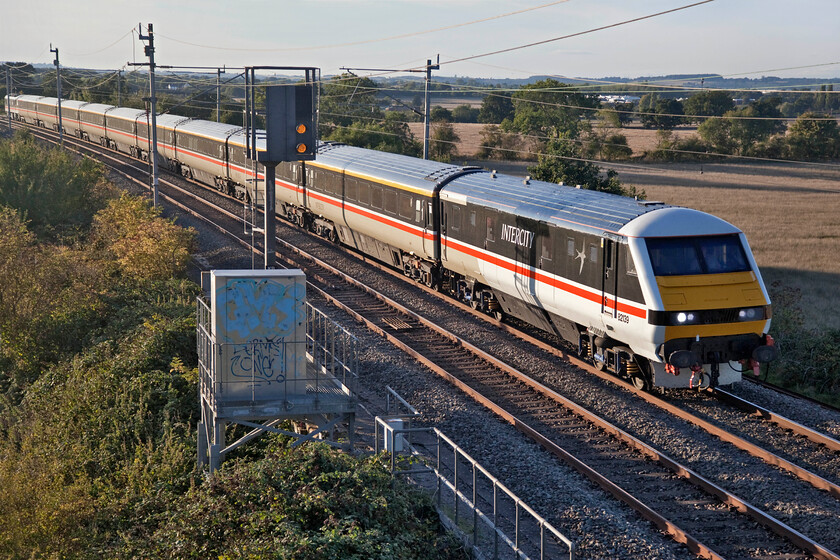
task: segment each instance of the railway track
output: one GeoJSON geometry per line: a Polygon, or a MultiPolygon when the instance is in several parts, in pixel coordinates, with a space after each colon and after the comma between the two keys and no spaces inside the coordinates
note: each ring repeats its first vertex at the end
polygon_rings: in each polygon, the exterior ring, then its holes
{"type": "MultiPolygon", "coordinates": [[[[305,255],[297,248],[285,246],[282,255],[293,266],[304,268],[313,284],[323,295],[390,340],[544,446],[626,503],[630,504],[658,526],[696,553],[706,557],[814,557],[837,558],[827,546],[821,545],[730,492],[624,430],[565,398],[521,372],[465,341],[463,336],[446,331],[386,297],[350,278],[314,257],[305,255]],[[732,532],[737,532],[739,539],[733,543],[732,532]],[[632,494],[621,487],[634,489],[632,494]]],[[[557,356],[558,350],[542,342],[541,349],[557,356]]],[[[703,424],[697,415],[682,417],[695,424],[703,424]]],[[[239,217],[223,209],[231,223],[238,223],[239,217]]],[[[630,395],[645,398],[649,395],[625,388],[630,395]]],[[[660,408],[676,407],[663,401],[668,406],[647,401],[660,408]]],[[[162,181],[168,188],[182,189],[168,181],[162,181]]],[[[108,153],[110,159],[120,159],[108,153]]]]}

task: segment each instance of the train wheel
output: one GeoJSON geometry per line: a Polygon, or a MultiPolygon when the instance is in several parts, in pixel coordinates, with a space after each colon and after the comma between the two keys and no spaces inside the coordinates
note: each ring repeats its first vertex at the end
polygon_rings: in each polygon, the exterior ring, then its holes
{"type": "Polygon", "coordinates": [[[498,321],[502,321],[504,316],[504,315],[503,311],[497,309],[492,312],[492,317],[498,321]]]}
{"type": "Polygon", "coordinates": [[[653,383],[652,370],[649,362],[645,359],[632,354],[629,348],[620,348],[633,356],[632,361],[627,364],[625,374],[632,385],[637,389],[645,391],[650,391],[653,387],[653,383]]]}

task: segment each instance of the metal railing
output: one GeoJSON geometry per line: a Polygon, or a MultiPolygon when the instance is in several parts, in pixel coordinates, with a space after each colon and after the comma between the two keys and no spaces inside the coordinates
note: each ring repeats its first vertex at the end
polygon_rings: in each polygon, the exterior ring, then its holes
{"type": "Polygon", "coordinates": [[[575,560],[575,544],[550,524],[438,429],[429,427],[409,428],[416,414],[409,414],[375,417],[375,449],[378,454],[383,446],[390,452],[391,472],[434,492],[439,514],[447,527],[455,531],[467,546],[474,558],[510,559],[527,560],[532,559],[567,558],[575,560]],[[434,447],[436,457],[429,459],[419,452],[411,442],[411,437],[423,435],[434,441],[426,447],[434,447]]]}

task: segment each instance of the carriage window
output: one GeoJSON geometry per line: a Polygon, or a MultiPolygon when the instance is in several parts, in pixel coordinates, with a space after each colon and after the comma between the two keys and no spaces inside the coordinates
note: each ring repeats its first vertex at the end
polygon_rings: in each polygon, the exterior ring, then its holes
{"type": "Polygon", "coordinates": [[[589,259],[592,264],[597,264],[598,260],[599,247],[593,244],[590,244],[590,255],[589,259]]]}
{"type": "Polygon", "coordinates": [[[368,205],[370,204],[370,196],[369,191],[370,189],[368,183],[362,182],[360,181],[358,185],[358,201],[363,204],[368,205]]]}
{"type": "Polygon", "coordinates": [[[418,199],[415,202],[415,222],[421,223],[423,218],[422,205],[422,200],[418,199]]]}
{"type": "Polygon", "coordinates": [[[393,190],[387,190],[384,194],[384,210],[391,214],[397,214],[397,193],[393,190]]]}
{"type": "Polygon", "coordinates": [[[567,238],[567,255],[573,257],[576,255],[575,242],[576,241],[572,238],[567,238]]]}
{"type": "Polygon", "coordinates": [[[624,254],[625,258],[626,270],[627,275],[632,276],[638,276],[637,272],[633,258],[630,252],[629,247],[625,247],[624,254]]]}
{"type": "Polygon", "coordinates": [[[494,242],[495,240],[495,218],[491,216],[486,216],[486,240],[494,242]]]}
{"type": "Polygon", "coordinates": [[[371,186],[371,207],[381,209],[382,207],[382,201],[383,195],[381,186],[371,186]]]}
{"type": "Polygon", "coordinates": [[[452,217],[450,225],[451,225],[452,229],[456,231],[460,230],[462,222],[462,217],[461,208],[458,206],[453,206],[451,215],[452,217]]]}
{"type": "Polygon", "coordinates": [[[547,233],[541,236],[540,235],[541,251],[540,255],[542,260],[552,260],[553,250],[553,239],[548,231],[547,233]]]}
{"type": "Polygon", "coordinates": [[[476,215],[475,211],[471,211],[470,214],[470,221],[469,219],[470,225],[474,228],[476,225],[476,215]]]}
{"type": "Polygon", "coordinates": [[[353,179],[346,179],[345,184],[345,200],[357,200],[357,182],[353,179]]]}
{"type": "Polygon", "coordinates": [[[401,193],[399,195],[399,215],[404,218],[411,219],[413,215],[412,208],[412,200],[411,196],[401,193]]]}

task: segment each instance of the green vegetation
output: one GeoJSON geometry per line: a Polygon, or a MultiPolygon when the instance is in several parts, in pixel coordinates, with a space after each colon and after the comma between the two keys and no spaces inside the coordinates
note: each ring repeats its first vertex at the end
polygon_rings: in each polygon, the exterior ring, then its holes
{"type": "Polygon", "coordinates": [[[764,366],[762,370],[770,382],[835,406],[840,406],[840,354],[840,329],[827,329],[819,331],[807,328],[800,305],[801,289],[775,281],[769,287],[773,308],[773,317],[771,327],[771,333],[775,338],[780,354],[779,359],[768,367],[764,366]]]}
{"type": "Polygon", "coordinates": [[[415,156],[422,154],[422,145],[416,141],[410,131],[402,113],[383,113],[375,99],[380,87],[368,78],[359,78],[349,73],[334,77],[323,85],[321,96],[320,115],[321,138],[345,143],[356,146],[415,156]]]}
{"type": "Polygon", "coordinates": [[[101,168],[37,146],[24,135],[0,146],[0,197],[17,205],[0,205],[0,489],[0,558],[296,558],[461,558],[460,548],[443,535],[429,500],[390,478],[381,456],[358,460],[320,444],[291,448],[285,438],[266,436],[230,460],[210,482],[196,468],[196,423],[198,419],[195,320],[197,286],[182,277],[194,234],[161,217],[144,199],[118,194],[104,182],[101,168]],[[68,205],[66,213],[57,212],[49,223],[25,219],[45,195],[68,205]],[[75,189],[80,189],[92,207],[81,213],[75,189]]]}

